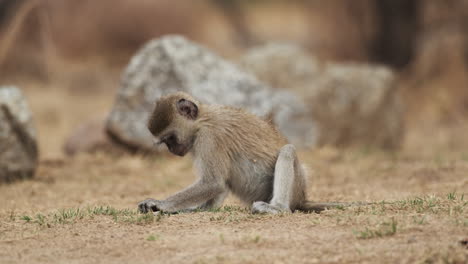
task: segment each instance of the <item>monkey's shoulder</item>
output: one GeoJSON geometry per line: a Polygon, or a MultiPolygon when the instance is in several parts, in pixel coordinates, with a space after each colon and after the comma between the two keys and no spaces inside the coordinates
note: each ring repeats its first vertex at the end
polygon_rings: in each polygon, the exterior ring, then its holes
{"type": "Polygon", "coordinates": [[[254,156],[260,158],[274,156],[281,147],[288,143],[285,137],[271,124],[255,115],[248,112],[242,109],[232,107],[220,106],[212,106],[202,120],[204,124],[199,131],[198,136],[204,138],[203,142],[213,142],[212,146],[214,147],[213,152],[218,153],[228,153],[232,156],[240,155],[238,153],[249,153],[254,156]]]}
{"type": "Polygon", "coordinates": [[[252,123],[262,126],[267,126],[276,129],[276,128],[272,120],[273,119],[271,115],[265,117],[261,117],[254,114],[242,108],[230,106],[222,105],[209,105],[205,106],[210,114],[208,118],[213,117],[213,119],[220,121],[233,122],[241,122],[245,124],[252,123]]]}

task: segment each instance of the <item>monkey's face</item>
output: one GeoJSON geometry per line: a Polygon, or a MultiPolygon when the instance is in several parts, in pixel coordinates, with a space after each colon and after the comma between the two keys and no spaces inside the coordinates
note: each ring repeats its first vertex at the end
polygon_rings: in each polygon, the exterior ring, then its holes
{"type": "Polygon", "coordinates": [[[174,154],[179,156],[183,156],[187,154],[191,149],[193,145],[193,141],[191,140],[186,141],[188,142],[181,142],[181,141],[178,136],[174,133],[169,133],[160,138],[160,139],[158,143],[160,144],[164,143],[166,145],[170,152],[174,154]]]}
{"type": "Polygon", "coordinates": [[[170,152],[179,156],[184,156],[192,149],[197,129],[196,128],[196,123],[198,116],[198,106],[189,95],[182,93],[178,93],[164,97],[161,97],[156,103],[156,105],[148,123],[148,128],[155,137],[158,144],[165,144],[170,152]]]}

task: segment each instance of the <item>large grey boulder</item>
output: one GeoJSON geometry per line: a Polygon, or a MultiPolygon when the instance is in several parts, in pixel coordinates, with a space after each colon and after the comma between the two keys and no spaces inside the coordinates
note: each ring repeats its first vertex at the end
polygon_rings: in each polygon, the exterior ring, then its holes
{"type": "Polygon", "coordinates": [[[306,99],[311,108],[314,118],[319,124],[320,135],[318,141],[319,145],[331,144],[340,146],[349,145],[367,145],[391,149],[399,147],[403,138],[404,126],[403,116],[404,112],[403,103],[397,88],[396,76],[389,68],[382,66],[359,64],[328,64],[320,78],[312,84],[306,99]]]}
{"type": "Polygon", "coordinates": [[[129,146],[140,149],[149,150],[153,148],[152,138],[146,126],[148,117],[157,98],[165,94],[177,91],[184,91],[191,94],[202,102],[229,105],[244,108],[260,116],[272,116],[275,123],[291,142],[296,143],[300,146],[310,146],[315,143],[314,124],[304,103],[293,94],[287,91],[276,91],[261,82],[254,76],[245,72],[238,66],[223,59],[204,48],[180,36],[168,36],[149,42],[132,58],[123,75],[115,103],[107,121],[107,131],[114,139],[129,146]]]}
{"type": "Polygon", "coordinates": [[[32,115],[20,90],[15,87],[0,87],[0,182],[8,182],[17,179],[29,178],[33,176],[38,162],[38,149],[36,139],[36,131],[33,124],[32,115]]]}
{"type": "Polygon", "coordinates": [[[259,79],[275,88],[292,90],[301,95],[307,104],[317,125],[317,145],[333,145],[337,146],[358,145],[369,145],[386,148],[397,148],[401,142],[404,129],[403,114],[403,105],[397,87],[397,79],[395,73],[387,67],[367,64],[349,63],[325,63],[311,56],[304,50],[297,46],[289,44],[268,44],[249,50],[239,63],[244,69],[256,75],[259,79]]]}
{"type": "Polygon", "coordinates": [[[323,64],[317,59],[307,53],[304,49],[299,46],[287,43],[267,43],[267,44],[251,48],[240,59],[239,63],[242,68],[248,72],[252,73],[260,80],[268,84],[274,88],[291,90],[300,94],[307,94],[311,84],[321,76],[323,64]]]}

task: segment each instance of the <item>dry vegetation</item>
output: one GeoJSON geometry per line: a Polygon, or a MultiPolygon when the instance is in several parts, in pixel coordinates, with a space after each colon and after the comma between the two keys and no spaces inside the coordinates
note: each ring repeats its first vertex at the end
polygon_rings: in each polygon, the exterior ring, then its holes
{"type": "Polygon", "coordinates": [[[468,186],[466,175],[468,161],[433,160],[417,161],[359,153],[340,154],[330,159],[319,153],[302,153],[302,159],[315,168],[311,178],[310,192],[313,198],[322,200],[375,201],[375,205],[336,209],[317,214],[253,215],[231,198],[222,209],[209,212],[158,216],[137,214],[134,203],[144,197],[156,195],[162,197],[188,184],[193,178],[189,159],[136,157],[111,157],[101,154],[82,156],[72,160],[43,160],[37,179],[0,187],[5,204],[0,212],[0,243],[3,250],[0,254],[1,262],[97,262],[101,263],[130,262],[134,263],[149,262],[154,258],[161,262],[208,263],[232,263],[311,262],[323,263],[370,262],[432,262],[467,263],[467,248],[461,244],[466,237],[468,229],[468,202],[464,192],[468,186]]]}
{"type": "Polygon", "coordinates": [[[136,203],[147,197],[164,197],[190,183],[194,178],[190,157],[178,158],[166,155],[156,157],[135,155],[113,156],[106,153],[85,154],[72,158],[64,158],[60,150],[62,139],[75,124],[93,115],[93,109],[106,109],[113,99],[104,93],[91,96],[49,87],[40,89],[25,89],[39,124],[42,159],[36,179],[0,186],[0,194],[4,202],[0,212],[0,263],[36,262],[113,263],[118,262],[145,263],[149,262],[218,263],[347,263],[355,262],[404,263],[467,263],[468,250],[464,244],[468,236],[468,153],[460,151],[441,151],[421,154],[408,151],[385,153],[366,148],[343,151],[332,148],[301,152],[300,157],[309,168],[309,191],[311,198],[321,201],[368,201],[376,204],[331,210],[318,214],[253,215],[234,198],[229,198],[224,207],[215,211],[159,216],[137,214],[136,203]]]}

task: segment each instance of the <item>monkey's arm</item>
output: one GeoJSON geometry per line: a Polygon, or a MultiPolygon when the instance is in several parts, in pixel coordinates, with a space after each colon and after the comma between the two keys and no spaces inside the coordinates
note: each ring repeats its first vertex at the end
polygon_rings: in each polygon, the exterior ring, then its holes
{"type": "Polygon", "coordinates": [[[139,208],[141,212],[160,211],[172,213],[189,209],[193,209],[201,206],[208,201],[215,198],[220,195],[224,193],[226,189],[223,185],[207,181],[200,179],[185,189],[174,194],[164,200],[160,201],[152,199],[148,199],[144,201],[139,204],[139,208]]]}
{"type": "Polygon", "coordinates": [[[178,212],[182,212],[187,213],[187,212],[206,211],[211,209],[215,209],[221,207],[226,197],[229,193],[229,190],[225,190],[225,191],[211,199],[203,203],[199,206],[188,209],[179,210],[178,212]]]}
{"type": "MultiPolygon", "coordinates": [[[[161,202],[161,210],[168,212],[188,211],[199,210],[204,210],[220,206],[228,194],[229,190],[226,184],[226,178],[229,173],[229,167],[227,162],[228,158],[218,148],[218,144],[210,133],[204,135],[203,131],[199,131],[197,136],[199,142],[204,142],[203,149],[195,154],[196,158],[194,166],[199,178],[196,182],[183,190],[172,195],[161,202]]],[[[200,149],[201,145],[195,145],[194,149],[200,149]]]]}
{"type": "Polygon", "coordinates": [[[225,192],[225,188],[220,184],[213,182],[205,181],[202,178],[185,189],[172,195],[166,199],[162,201],[161,211],[173,212],[191,208],[198,207],[210,200],[225,192]]]}

